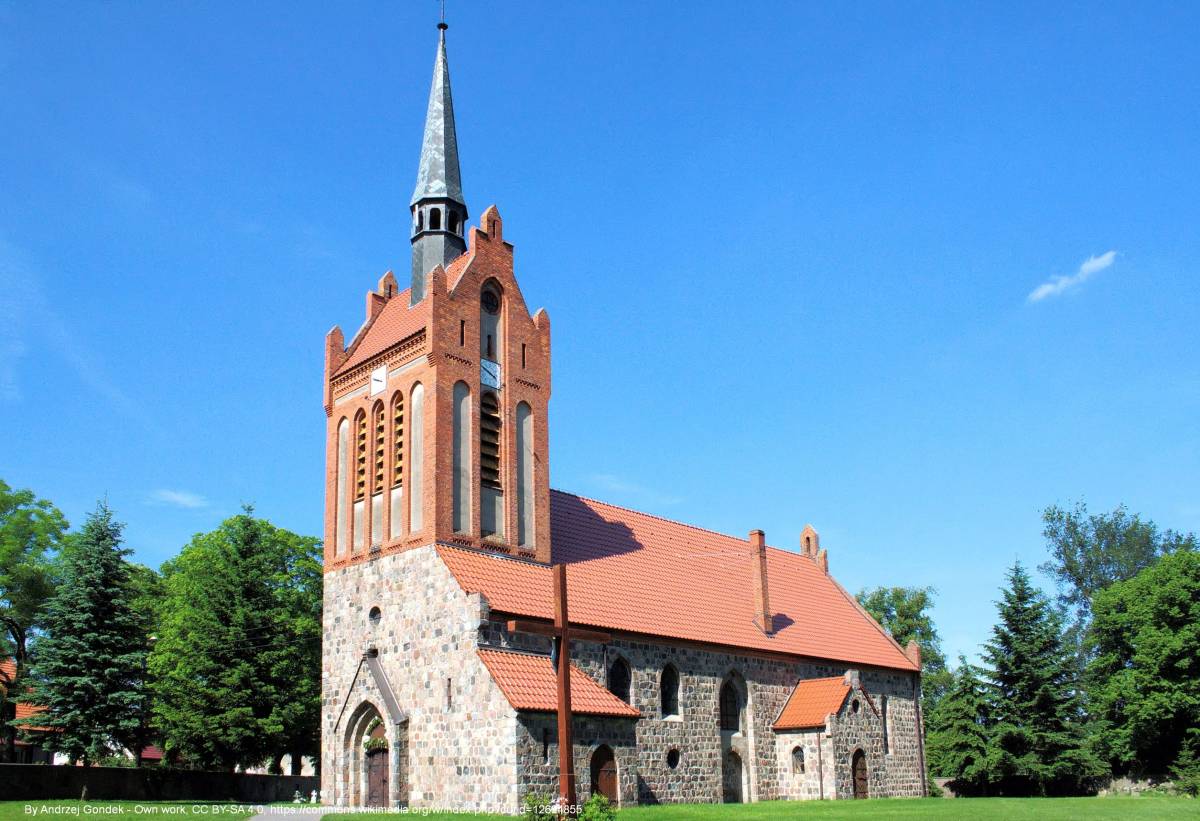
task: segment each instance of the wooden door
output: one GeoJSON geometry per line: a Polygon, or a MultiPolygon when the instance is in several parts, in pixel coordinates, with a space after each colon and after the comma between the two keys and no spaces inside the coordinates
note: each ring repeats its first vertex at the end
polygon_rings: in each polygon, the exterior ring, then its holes
{"type": "Polygon", "coordinates": [[[852,766],[853,794],[855,799],[864,799],[868,798],[868,779],[866,757],[862,750],[857,750],[852,757],[852,766]]]}
{"type": "Polygon", "coordinates": [[[367,798],[366,805],[373,807],[386,807],[388,803],[388,785],[389,753],[388,749],[377,749],[366,753],[367,773],[367,798]]]}
{"type": "Polygon", "coordinates": [[[614,807],[618,805],[618,782],[617,769],[613,752],[608,746],[600,746],[593,755],[591,765],[591,793],[598,793],[604,795],[614,807]]]}

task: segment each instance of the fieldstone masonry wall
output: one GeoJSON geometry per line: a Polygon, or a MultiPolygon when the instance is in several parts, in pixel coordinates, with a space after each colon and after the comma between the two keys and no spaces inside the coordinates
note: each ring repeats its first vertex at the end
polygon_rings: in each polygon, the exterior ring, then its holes
{"type": "MultiPolygon", "coordinates": [[[[632,673],[631,702],[643,715],[635,724],[636,769],[622,763],[619,736],[614,729],[612,739],[596,737],[597,743],[609,743],[617,753],[622,800],[631,781],[637,780],[637,803],[718,802],[722,800],[722,753],[730,746],[745,753],[742,764],[749,769],[749,793],[744,800],[818,798],[816,733],[804,733],[810,774],[798,785],[791,776],[791,751],[798,733],[775,733],[771,728],[799,679],[845,675],[847,666],[828,663],[783,660],[724,652],[716,649],[618,638],[607,646],[584,642],[573,643],[572,661],[597,681],[605,684],[609,667],[619,655],[629,663],[632,673]],[[732,675],[743,680],[747,692],[742,732],[722,743],[718,698],[722,683],[732,675]],[[661,715],[660,676],[667,663],[674,664],[680,673],[679,712],[675,717],[661,715]],[[672,748],[680,751],[679,763],[673,770],[666,759],[672,748]]],[[[883,753],[883,724],[870,707],[861,703],[859,712],[847,715],[850,703],[822,734],[821,748],[825,798],[852,797],[850,758],[859,746],[868,754],[869,788],[873,796],[920,796],[923,788],[919,761],[914,674],[862,669],[860,679],[877,710],[882,711],[881,697],[887,696],[889,754],[883,753]]],[[[549,640],[538,636],[509,636],[499,620],[480,625],[480,642],[500,647],[549,653],[549,640]]],[[[524,790],[543,791],[552,771],[541,769],[541,736],[525,724],[535,755],[519,757],[519,774],[524,790]]],[[[587,765],[580,765],[581,792],[588,783],[587,765]]]]}
{"type": "Polygon", "coordinates": [[[363,800],[351,781],[360,773],[361,739],[347,738],[356,711],[369,702],[383,716],[392,753],[391,805],[514,812],[518,809],[516,715],[477,655],[478,630],[485,606],[477,595],[465,595],[432,547],[426,546],[331,571],[325,575],[322,714],[322,787],[325,803],[345,805],[363,800]],[[380,686],[360,660],[369,647],[377,648],[381,665],[407,722],[398,728],[390,718],[380,686]],[[372,607],[380,607],[380,620],[373,626],[368,617],[372,607]],[[406,750],[406,768],[394,760],[406,750]]]}

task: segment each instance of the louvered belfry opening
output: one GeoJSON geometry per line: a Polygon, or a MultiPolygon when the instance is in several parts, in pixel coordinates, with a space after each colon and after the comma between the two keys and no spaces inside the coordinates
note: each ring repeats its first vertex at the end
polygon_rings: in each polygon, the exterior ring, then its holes
{"type": "Polygon", "coordinates": [[[481,482],[486,487],[500,489],[500,436],[501,422],[498,399],[494,393],[488,392],[481,397],[480,412],[480,452],[481,482]]]}
{"type": "Polygon", "coordinates": [[[503,512],[500,463],[501,421],[498,397],[488,390],[480,398],[480,470],[481,492],[481,535],[503,538],[503,512]]]}
{"type": "Polygon", "coordinates": [[[400,486],[403,482],[403,450],[404,428],[404,408],[403,395],[398,393],[393,400],[392,422],[393,452],[392,486],[400,486]]]}
{"type": "Polygon", "coordinates": [[[367,474],[367,424],[366,415],[360,411],[355,421],[356,474],[355,479],[354,499],[358,501],[364,499],[366,494],[367,474]]]}
{"type": "Polygon", "coordinates": [[[373,420],[375,441],[374,456],[374,471],[372,493],[381,492],[384,486],[385,476],[386,436],[387,431],[385,411],[382,402],[376,405],[373,414],[373,420]]]}

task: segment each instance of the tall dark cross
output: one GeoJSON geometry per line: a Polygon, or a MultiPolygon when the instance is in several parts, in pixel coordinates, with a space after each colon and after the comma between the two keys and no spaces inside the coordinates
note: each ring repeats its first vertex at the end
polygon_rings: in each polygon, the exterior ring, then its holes
{"type": "Polygon", "coordinates": [[[553,625],[512,619],[507,625],[509,633],[525,633],[551,636],[554,642],[553,661],[556,669],[557,685],[557,710],[560,798],[567,807],[575,806],[577,798],[575,771],[573,756],[571,692],[570,683],[570,640],[588,641],[605,644],[611,641],[611,634],[571,627],[568,616],[566,564],[557,564],[552,567],[555,614],[553,625]]]}

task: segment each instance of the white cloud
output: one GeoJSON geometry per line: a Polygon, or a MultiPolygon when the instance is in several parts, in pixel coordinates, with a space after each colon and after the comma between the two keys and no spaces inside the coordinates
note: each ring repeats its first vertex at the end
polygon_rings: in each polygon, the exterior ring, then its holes
{"type": "Polygon", "coordinates": [[[1027,302],[1037,302],[1050,297],[1055,296],[1081,285],[1097,273],[1106,269],[1114,263],[1117,253],[1114,249],[1098,256],[1091,256],[1080,265],[1078,271],[1072,275],[1063,275],[1055,276],[1041,284],[1030,293],[1027,298],[1027,302]]]}
{"type": "Polygon", "coordinates": [[[150,501],[157,504],[162,504],[191,509],[197,509],[207,507],[209,503],[206,498],[198,494],[187,491],[167,489],[157,489],[150,494],[150,501]]]}

